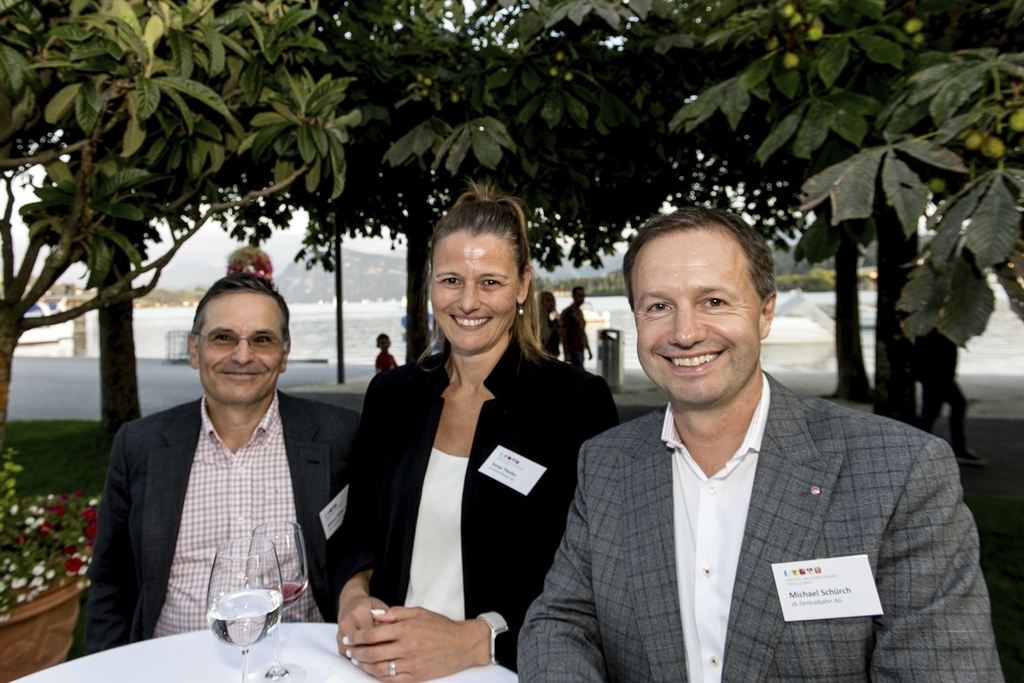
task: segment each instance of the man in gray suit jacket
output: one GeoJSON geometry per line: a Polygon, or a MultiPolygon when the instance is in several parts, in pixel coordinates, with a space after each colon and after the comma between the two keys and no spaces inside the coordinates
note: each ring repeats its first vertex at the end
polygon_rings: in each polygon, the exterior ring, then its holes
{"type": "Polygon", "coordinates": [[[302,596],[288,612],[302,619],[336,620],[331,578],[341,552],[333,526],[322,522],[321,510],[344,510],[342,493],[348,483],[347,460],[358,422],[356,411],[292,397],[276,391],[277,376],[285,370],[289,346],[287,305],[271,284],[248,274],[232,274],[214,284],[200,302],[188,343],[192,365],[200,371],[204,398],[124,425],[115,438],[98,523],[91,567],[85,638],[86,652],[94,652],[142,639],[205,627],[206,583],[216,546],[229,538],[250,535],[258,522],[296,521],[302,528],[308,560],[311,597],[302,596]]]}
{"type": "Polygon", "coordinates": [[[542,592],[529,611],[520,638],[519,673],[523,681],[686,681],[704,683],[751,681],[1003,681],[992,632],[987,590],[978,564],[979,544],[973,519],[963,503],[956,464],[947,444],[906,425],[811,398],[799,398],[760,371],[759,350],[773,320],[775,300],[773,259],[765,241],[741,219],[726,212],[694,208],[650,219],[639,231],[624,259],[624,277],[638,332],[637,351],[646,373],[669,395],[669,407],[593,438],[580,451],[578,487],[563,540],[542,592]]]}

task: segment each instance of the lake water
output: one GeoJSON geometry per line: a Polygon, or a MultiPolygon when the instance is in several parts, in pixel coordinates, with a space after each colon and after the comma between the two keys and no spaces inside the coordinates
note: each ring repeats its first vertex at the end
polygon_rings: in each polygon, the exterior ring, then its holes
{"type": "MultiPolygon", "coordinates": [[[[972,340],[960,355],[958,371],[962,374],[1024,375],[1024,324],[1010,309],[1005,294],[998,290],[996,308],[983,335],[972,340]]],[[[347,365],[372,365],[378,352],[374,343],[378,334],[387,333],[392,341],[391,353],[401,362],[405,354],[402,320],[405,310],[400,301],[344,303],[343,309],[345,336],[345,360],[347,365]]],[[[801,339],[801,320],[779,321],[762,350],[762,364],[766,370],[799,370],[836,371],[834,342],[778,343],[776,338],[801,339]],[[796,336],[784,336],[796,329],[796,336]]],[[[334,305],[326,304],[296,304],[291,307],[292,360],[337,362],[334,305]]],[[[167,332],[189,330],[194,313],[194,308],[141,308],[134,311],[136,352],[138,358],[162,359],[168,357],[167,332]]],[[[625,297],[590,297],[583,307],[607,316],[608,324],[588,324],[588,334],[596,359],[587,363],[588,369],[597,370],[598,330],[604,326],[622,330],[624,338],[624,364],[627,369],[640,369],[635,350],[636,334],[632,315],[625,297]]],[[[865,328],[862,335],[866,363],[871,373],[874,366],[874,330],[865,328]]],[[[87,321],[87,356],[97,356],[95,315],[87,321]]],[[[832,293],[804,293],[804,297],[821,306],[831,306],[834,300],[832,293]]],[[[873,306],[875,292],[862,292],[862,305],[873,306]]],[[[556,301],[559,311],[571,303],[569,297],[561,297],[556,301]]]]}

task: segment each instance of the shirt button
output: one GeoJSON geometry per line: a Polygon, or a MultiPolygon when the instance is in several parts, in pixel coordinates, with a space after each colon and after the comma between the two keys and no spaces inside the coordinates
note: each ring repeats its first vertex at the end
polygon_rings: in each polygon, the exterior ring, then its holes
{"type": "Polygon", "coordinates": [[[721,663],[720,659],[716,656],[712,656],[709,658],[709,662],[712,667],[718,667],[721,663]]]}
{"type": "Polygon", "coordinates": [[[710,577],[711,575],[711,568],[704,566],[701,571],[704,576],[706,577],[710,577]]]}
{"type": "Polygon", "coordinates": [[[239,516],[237,519],[237,521],[239,525],[243,525],[245,524],[245,520],[244,516],[239,516]]]}
{"type": "Polygon", "coordinates": [[[243,466],[239,466],[236,471],[240,474],[245,472],[245,467],[243,466]]]}
{"type": "Polygon", "coordinates": [[[708,487],[708,493],[711,495],[715,495],[717,492],[717,487],[713,485],[708,487]]]}

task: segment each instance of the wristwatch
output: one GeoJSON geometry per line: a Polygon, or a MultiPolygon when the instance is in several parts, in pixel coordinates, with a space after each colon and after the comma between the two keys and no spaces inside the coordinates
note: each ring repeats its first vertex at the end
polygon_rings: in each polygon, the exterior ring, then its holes
{"type": "Polygon", "coordinates": [[[506,620],[500,613],[491,611],[480,614],[477,618],[484,621],[489,626],[491,634],[490,643],[490,656],[492,664],[497,664],[495,656],[495,640],[497,636],[508,631],[508,626],[506,620]]]}

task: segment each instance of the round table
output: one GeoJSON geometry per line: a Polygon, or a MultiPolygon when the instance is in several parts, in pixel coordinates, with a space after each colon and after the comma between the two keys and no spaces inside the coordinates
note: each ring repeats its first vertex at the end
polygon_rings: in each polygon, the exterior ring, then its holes
{"type": "MultiPolygon", "coordinates": [[[[208,629],[148,640],[116,648],[61,664],[20,679],[17,683],[67,683],[71,681],[103,681],[107,683],[179,683],[184,680],[193,683],[239,683],[241,676],[241,650],[222,644],[208,629]]],[[[283,661],[297,663],[307,671],[306,683],[370,683],[378,680],[359,670],[337,653],[336,624],[282,623],[281,628],[284,636],[283,661]]],[[[502,666],[490,665],[486,667],[475,667],[438,680],[456,683],[516,683],[517,675],[502,666]]],[[[256,671],[270,664],[273,658],[273,641],[276,633],[250,649],[250,671],[256,671]]]]}

